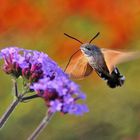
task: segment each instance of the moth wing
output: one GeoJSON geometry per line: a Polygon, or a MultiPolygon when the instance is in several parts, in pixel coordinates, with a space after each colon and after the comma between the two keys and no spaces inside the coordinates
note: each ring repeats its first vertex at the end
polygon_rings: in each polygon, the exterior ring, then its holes
{"type": "Polygon", "coordinates": [[[138,58],[140,55],[140,53],[138,52],[124,52],[113,50],[105,49],[101,49],[102,52],[104,56],[105,61],[110,73],[113,71],[114,67],[118,64],[132,60],[138,58]]]}
{"type": "Polygon", "coordinates": [[[93,70],[93,69],[88,63],[88,61],[82,53],[81,50],[79,50],[73,54],[70,59],[65,69],[65,72],[70,75],[71,78],[77,79],[81,79],[91,74],[93,70]]]}

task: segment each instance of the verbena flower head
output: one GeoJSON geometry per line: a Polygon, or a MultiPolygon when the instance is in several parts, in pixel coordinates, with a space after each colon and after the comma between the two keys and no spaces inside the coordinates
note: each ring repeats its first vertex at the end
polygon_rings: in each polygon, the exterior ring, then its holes
{"type": "Polygon", "coordinates": [[[78,115],[82,115],[83,113],[88,111],[88,108],[83,104],[78,104],[75,102],[79,99],[85,99],[85,95],[81,92],[79,88],[75,83],[70,80],[69,79],[67,75],[63,73],[63,76],[61,73],[59,76],[59,71],[56,71],[56,75],[55,78],[51,79],[49,78],[51,77],[42,78],[44,79],[39,80],[39,82],[35,83],[32,87],[38,94],[40,96],[45,99],[46,103],[46,104],[49,108],[50,113],[51,112],[54,112],[59,111],[65,114],[66,113],[78,115]]]}
{"type": "Polygon", "coordinates": [[[85,95],[80,91],[79,86],[70,80],[69,78],[57,64],[45,54],[41,52],[30,50],[23,49],[15,47],[9,47],[11,48],[7,48],[0,51],[0,59],[4,60],[3,70],[8,74],[10,74],[16,77],[17,78],[20,76],[26,79],[30,82],[30,88],[38,94],[38,96],[42,97],[45,101],[47,106],[48,106],[50,112],[54,112],[59,111],[65,114],[68,113],[70,114],[81,115],[85,112],[89,111],[88,110],[87,106],[83,104],[78,104],[77,101],[79,99],[85,99],[85,95]]]}

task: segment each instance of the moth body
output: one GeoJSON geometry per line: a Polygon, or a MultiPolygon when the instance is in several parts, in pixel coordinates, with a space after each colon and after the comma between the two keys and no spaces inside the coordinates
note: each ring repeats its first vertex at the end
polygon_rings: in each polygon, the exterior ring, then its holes
{"type": "Polygon", "coordinates": [[[114,88],[118,86],[122,86],[124,84],[125,78],[123,75],[121,75],[118,69],[114,67],[113,71],[110,73],[105,61],[105,59],[103,53],[102,54],[101,49],[94,45],[87,43],[86,43],[82,45],[81,46],[80,48],[82,52],[88,61],[90,66],[93,68],[102,79],[107,81],[107,85],[112,88],[114,88]]]}

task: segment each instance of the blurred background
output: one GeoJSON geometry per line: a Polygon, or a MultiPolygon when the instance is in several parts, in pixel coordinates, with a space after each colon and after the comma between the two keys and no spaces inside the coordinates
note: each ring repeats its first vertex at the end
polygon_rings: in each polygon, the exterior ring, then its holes
{"type": "MultiPolygon", "coordinates": [[[[45,52],[53,59],[64,69],[71,55],[80,47],[78,42],[64,36],[63,33],[67,33],[75,37],[84,42],[89,41],[97,32],[101,33],[99,37],[94,40],[93,43],[100,47],[107,48],[127,50],[140,50],[140,0],[115,0],[117,1],[107,0],[60,0],[0,0],[0,49],[10,46],[16,46],[28,49],[33,49],[45,52]]],[[[119,65],[119,68],[122,74],[126,75],[126,81],[123,87],[114,89],[111,89],[94,73],[89,77],[81,81],[76,81],[80,86],[83,92],[87,94],[86,104],[88,105],[90,111],[82,116],[78,117],[71,115],[64,115],[57,113],[51,121],[51,122],[37,140],[92,140],[140,140],[140,60],[136,60],[134,61],[119,65]]],[[[42,99],[36,99],[27,103],[21,103],[16,109],[5,126],[0,132],[0,140],[17,140],[15,139],[25,140],[37,126],[45,114],[47,109],[42,99]]],[[[13,99],[12,92],[12,82],[10,77],[0,70],[0,117],[4,112],[13,99]]]]}

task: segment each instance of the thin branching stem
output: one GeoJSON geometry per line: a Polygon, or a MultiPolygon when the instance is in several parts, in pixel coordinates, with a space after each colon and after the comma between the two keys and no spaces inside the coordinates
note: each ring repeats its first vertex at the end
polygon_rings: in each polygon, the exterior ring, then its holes
{"type": "Polygon", "coordinates": [[[18,99],[19,94],[18,96],[18,90],[17,83],[16,79],[13,79],[13,84],[15,92],[15,95],[18,99]]]}
{"type": "Polygon", "coordinates": [[[0,119],[0,128],[2,128],[9,118],[12,113],[15,109],[17,105],[21,102],[22,102],[24,95],[28,92],[25,92],[21,94],[18,93],[17,83],[15,79],[13,80],[13,84],[15,92],[16,99],[14,99],[14,100],[7,109],[0,119]]]}
{"type": "Polygon", "coordinates": [[[15,79],[13,79],[13,84],[15,92],[16,99],[13,101],[7,109],[5,113],[4,113],[0,119],[0,128],[2,128],[10,116],[11,114],[19,103],[20,102],[22,101],[22,96],[19,96],[18,92],[17,83],[15,79]]]}
{"type": "Polygon", "coordinates": [[[37,94],[25,97],[25,96],[29,91],[30,90],[25,90],[24,92],[20,94],[18,91],[17,82],[14,78],[13,81],[14,91],[15,93],[14,94],[16,98],[14,100],[7,109],[0,119],[0,128],[2,128],[9,118],[12,113],[15,109],[17,105],[21,102],[28,101],[26,100],[34,99],[40,96],[37,95],[37,94]]]}
{"type": "Polygon", "coordinates": [[[24,97],[24,94],[20,94],[18,97],[18,98],[15,99],[10,105],[0,119],[0,128],[2,128],[7,121],[10,116],[15,109],[17,105],[21,102],[25,101],[29,99],[33,99],[39,97],[37,95],[33,95],[28,97],[24,97]]]}
{"type": "Polygon", "coordinates": [[[22,98],[22,101],[27,101],[33,99],[41,97],[36,94],[33,94],[35,95],[27,96],[22,98]]]}
{"type": "Polygon", "coordinates": [[[45,128],[47,126],[54,114],[55,113],[47,113],[49,114],[45,116],[39,125],[31,135],[27,140],[36,140],[37,138],[40,134],[45,128]]]}
{"type": "Polygon", "coordinates": [[[19,103],[21,100],[21,98],[17,98],[17,99],[13,101],[9,107],[8,107],[6,111],[0,119],[0,128],[2,128],[10,116],[13,111],[19,103]]]}

